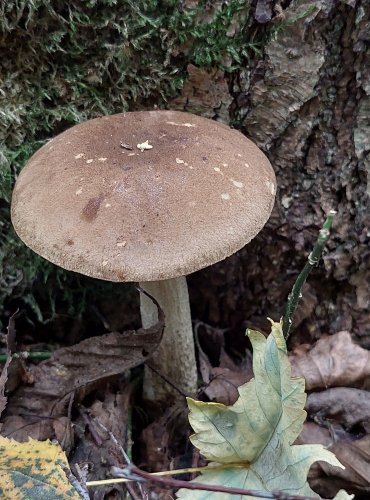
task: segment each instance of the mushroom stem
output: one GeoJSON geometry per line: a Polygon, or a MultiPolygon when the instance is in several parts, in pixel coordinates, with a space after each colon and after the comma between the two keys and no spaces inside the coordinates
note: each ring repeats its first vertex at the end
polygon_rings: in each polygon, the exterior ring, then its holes
{"type": "MultiPolygon", "coordinates": [[[[154,368],[183,392],[190,396],[194,396],[197,388],[197,371],[188,292],[186,277],[180,277],[166,280],[140,283],[141,287],[157,300],[165,313],[165,328],[162,341],[158,348],[150,359],[150,363],[154,368]]],[[[145,373],[144,388],[144,396],[147,401],[164,402],[168,405],[169,399],[179,399],[179,393],[152,370],[147,368],[145,373]]],[[[141,293],[140,303],[142,323],[144,329],[151,326],[157,322],[157,309],[151,300],[141,293]]]]}

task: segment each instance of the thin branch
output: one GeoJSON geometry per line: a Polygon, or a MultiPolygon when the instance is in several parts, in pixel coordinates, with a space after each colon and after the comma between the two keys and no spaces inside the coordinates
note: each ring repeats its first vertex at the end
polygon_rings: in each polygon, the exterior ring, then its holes
{"type": "Polygon", "coordinates": [[[146,362],[145,360],[145,365],[151,370],[166,383],[172,387],[175,390],[182,396],[185,398],[189,396],[183,391],[167,377],[162,373],[158,370],[147,360],[146,362]]]}
{"type": "Polygon", "coordinates": [[[319,262],[326,243],[330,235],[330,231],[332,226],[333,218],[336,213],[333,209],[329,212],[322,228],[319,232],[318,238],[311,253],[309,254],[308,259],[303,269],[297,278],[289,295],[287,304],[283,320],[283,332],[285,340],[288,339],[293,318],[294,315],[301,297],[301,289],[314,266],[319,262]]]}
{"type": "Polygon", "coordinates": [[[63,470],[69,482],[77,492],[82,500],[90,500],[90,497],[85,485],[80,482],[79,481],[72,473],[67,467],[62,467],[63,470]]]}
{"type": "MultiPolygon", "coordinates": [[[[122,455],[127,464],[131,464],[131,460],[122,446],[114,435],[97,417],[93,417],[93,421],[105,432],[107,433],[122,455]]],[[[139,483],[138,486],[140,491],[141,497],[139,497],[133,487],[135,485],[127,484],[126,486],[131,496],[134,500],[138,500],[146,498],[148,496],[144,490],[143,485],[139,483]]]]}
{"type": "Polygon", "coordinates": [[[224,493],[232,495],[251,496],[273,500],[315,500],[315,498],[311,497],[296,495],[290,495],[280,491],[269,492],[265,491],[245,489],[211,485],[175,479],[168,477],[162,477],[144,471],[134,466],[130,465],[124,469],[118,469],[114,467],[112,469],[115,473],[128,479],[139,481],[147,481],[157,483],[168,489],[177,489],[181,488],[193,490],[200,490],[224,493]]]}

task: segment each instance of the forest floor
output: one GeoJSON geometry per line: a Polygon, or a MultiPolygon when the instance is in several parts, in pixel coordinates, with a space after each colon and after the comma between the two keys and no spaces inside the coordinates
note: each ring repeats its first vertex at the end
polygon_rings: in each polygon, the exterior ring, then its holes
{"type": "MultiPolygon", "coordinates": [[[[29,324],[16,315],[10,318],[7,334],[3,332],[1,336],[3,358],[10,352],[38,352],[53,349],[52,358],[43,360],[14,358],[8,368],[8,379],[6,385],[7,405],[2,417],[2,435],[26,442],[31,435],[36,440],[56,439],[65,451],[74,473],[78,464],[83,471],[86,464],[88,481],[110,478],[112,467],[126,467],[128,459],[146,471],[160,471],[205,465],[205,461],[189,441],[191,430],[188,422],[186,402],[183,396],[167,408],[149,407],[142,398],[143,367],[160,340],[163,324],[159,324],[148,330],[136,330],[134,342],[132,329],[121,333],[111,332],[115,317],[96,306],[95,313],[101,324],[99,329],[74,345],[45,341],[54,338],[78,338],[82,323],[67,324],[61,317],[45,326],[29,324]]],[[[310,486],[324,498],[333,497],[340,488],[356,494],[357,499],[369,499],[370,487],[370,352],[353,342],[350,332],[343,331],[329,336],[324,335],[313,345],[297,344],[289,354],[293,375],[305,377],[308,396],[305,408],[309,416],[296,444],[320,443],[329,448],[346,468],[342,470],[322,462],[316,463],[309,469],[310,486]]],[[[232,405],[238,397],[237,387],[253,378],[251,350],[240,353],[232,352],[225,341],[227,332],[195,319],[194,325],[199,373],[198,399],[232,405]]],[[[132,498],[174,498],[174,491],[147,483],[131,483],[128,487],[116,484],[90,488],[90,498],[97,499],[132,498]]],[[[126,307],[127,325],[137,327],[137,310],[126,307]]],[[[190,475],[182,474],[179,479],[193,479],[190,475]]]]}

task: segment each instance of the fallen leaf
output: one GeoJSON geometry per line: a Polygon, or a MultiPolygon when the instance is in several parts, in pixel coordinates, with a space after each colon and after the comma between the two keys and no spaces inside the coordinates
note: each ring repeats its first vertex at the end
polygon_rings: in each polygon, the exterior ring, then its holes
{"type": "Polygon", "coordinates": [[[251,379],[253,375],[251,355],[249,351],[247,351],[242,363],[238,366],[225,351],[225,345],[224,332],[218,329],[202,323],[198,323],[195,328],[195,336],[198,354],[200,372],[205,386],[202,391],[210,400],[229,405],[233,404],[238,398],[238,387],[251,379]],[[212,366],[210,359],[211,357],[218,366],[212,366]],[[201,331],[199,327],[203,327],[201,331]]]}
{"type": "Polygon", "coordinates": [[[309,395],[307,401],[305,408],[311,418],[318,416],[322,419],[328,419],[337,421],[347,429],[350,429],[355,426],[362,426],[365,431],[370,429],[370,392],[353,388],[333,388],[320,392],[315,392],[309,395]]]}
{"type": "Polygon", "coordinates": [[[252,378],[249,373],[238,371],[233,371],[227,368],[215,367],[211,368],[209,376],[210,380],[204,390],[204,394],[212,401],[218,402],[229,405],[235,403],[239,396],[238,387],[245,383],[252,378]]]}
{"type": "Polygon", "coordinates": [[[327,447],[333,442],[330,432],[327,428],[320,426],[313,422],[305,422],[302,430],[298,437],[294,443],[298,445],[307,444],[321,444],[327,447]]]}
{"type": "Polygon", "coordinates": [[[56,439],[59,443],[68,456],[74,446],[74,434],[71,421],[69,417],[61,417],[54,419],[52,423],[56,439]]]}
{"type": "Polygon", "coordinates": [[[7,345],[7,350],[10,354],[16,352],[16,336],[15,319],[19,311],[18,309],[17,311],[10,316],[7,329],[7,337],[6,341],[7,345]]]}
{"type": "MultiPolygon", "coordinates": [[[[128,424],[129,402],[131,391],[127,381],[120,380],[118,384],[109,384],[104,391],[97,391],[96,400],[89,406],[79,406],[79,415],[74,424],[76,431],[76,445],[70,460],[72,468],[76,464],[95,464],[88,468],[86,480],[91,481],[104,479],[110,477],[109,471],[112,466],[124,467],[128,464],[121,450],[127,450],[129,428],[128,424]]],[[[108,497],[114,490],[119,492],[123,498],[126,489],[124,485],[106,485],[90,489],[91,500],[101,500],[108,497]]]]}
{"type": "MultiPolygon", "coordinates": [[[[5,386],[8,376],[8,368],[12,360],[12,356],[9,356],[6,361],[2,369],[2,371],[0,377],[0,417],[6,406],[7,402],[7,398],[5,395],[5,386]]],[[[1,423],[0,425],[0,430],[1,428],[1,423]]]]}
{"type": "Polygon", "coordinates": [[[80,496],[68,481],[63,469],[69,469],[66,457],[60,446],[48,442],[39,442],[31,439],[26,443],[20,443],[0,436],[0,493],[2,498],[11,500],[16,498],[29,499],[50,498],[62,500],[67,498],[79,500],[80,496]]]}
{"type": "Polygon", "coordinates": [[[363,438],[352,442],[339,442],[330,446],[330,450],[335,454],[337,458],[346,468],[342,468],[334,467],[326,463],[319,462],[311,467],[309,474],[309,481],[311,486],[324,498],[332,497],[338,489],[343,488],[352,493],[360,495],[367,494],[369,498],[370,490],[370,434],[363,438]]]}
{"type": "MultiPolygon", "coordinates": [[[[196,433],[190,438],[192,442],[209,461],[214,462],[194,481],[209,484],[268,491],[279,490],[288,490],[290,494],[295,494],[315,496],[306,479],[308,471],[313,462],[320,460],[326,461],[338,467],[343,467],[335,457],[321,445],[291,445],[301,431],[306,414],[303,408],[306,399],[303,379],[291,377],[291,371],[282,330],[282,323],[272,323],[272,334],[266,339],[260,332],[250,331],[248,334],[253,346],[253,359],[254,379],[238,388],[240,396],[234,405],[228,407],[218,403],[204,403],[187,398],[190,411],[189,420],[196,433]],[[225,466],[222,470],[212,471],[211,467],[217,465],[225,466]]],[[[182,490],[177,494],[180,499],[204,499],[210,497],[208,492],[182,490]]],[[[222,494],[212,493],[212,499],[223,498],[222,494]]]]}
{"type": "Polygon", "coordinates": [[[169,467],[171,459],[174,450],[179,449],[179,442],[183,437],[183,433],[178,429],[184,429],[187,424],[185,411],[186,409],[185,401],[178,400],[174,405],[167,408],[161,417],[156,419],[143,430],[140,437],[142,463],[147,469],[155,471],[158,470],[165,470],[169,467]]]}
{"type": "Polygon", "coordinates": [[[57,350],[50,359],[32,367],[34,382],[33,386],[21,386],[10,398],[4,415],[2,433],[7,436],[15,438],[19,441],[25,441],[29,436],[41,440],[54,437],[53,419],[68,415],[66,409],[72,394],[77,402],[84,397],[96,387],[108,379],[143,363],[157,347],[161,339],[164,326],[164,315],[162,310],[158,309],[158,322],[150,328],[128,331],[121,333],[115,332],[87,339],[73,346],[57,350]]]}
{"type": "Polygon", "coordinates": [[[292,367],[292,373],[296,376],[304,377],[306,382],[306,390],[319,389],[338,386],[350,386],[370,376],[370,352],[354,343],[349,332],[343,331],[333,335],[321,338],[313,347],[309,352],[299,356],[299,354],[290,356],[290,360],[292,367]]]}
{"type": "Polygon", "coordinates": [[[10,316],[7,329],[6,342],[6,350],[8,357],[3,368],[0,379],[0,417],[5,408],[7,399],[5,396],[5,389],[8,394],[14,390],[19,384],[25,372],[23,360],[12,356],[12,353],[16,351],[16,336],[15,319],[18,313],[18,309],[15,313],[10,316]]]}

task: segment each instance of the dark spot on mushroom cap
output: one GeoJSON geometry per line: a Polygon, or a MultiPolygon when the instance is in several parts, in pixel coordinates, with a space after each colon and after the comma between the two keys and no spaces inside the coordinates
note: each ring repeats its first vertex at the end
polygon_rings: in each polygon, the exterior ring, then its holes
{"type": "Polygon", "coordinates": [[[96,219],[101,203],[102,202],[104,198],[103,194],[101,194],[97,197],[91,198],[89,200],[83,209],[82,212],[81,218],[88,222],[91,222],[96,219]]]}
{"type": "Polygon", "coordinates": [[[72,246],[70,245],[74,245],[74,241],[72,239],[68,239],[70,240],[67,240],[67,245],[72,246]]]}

